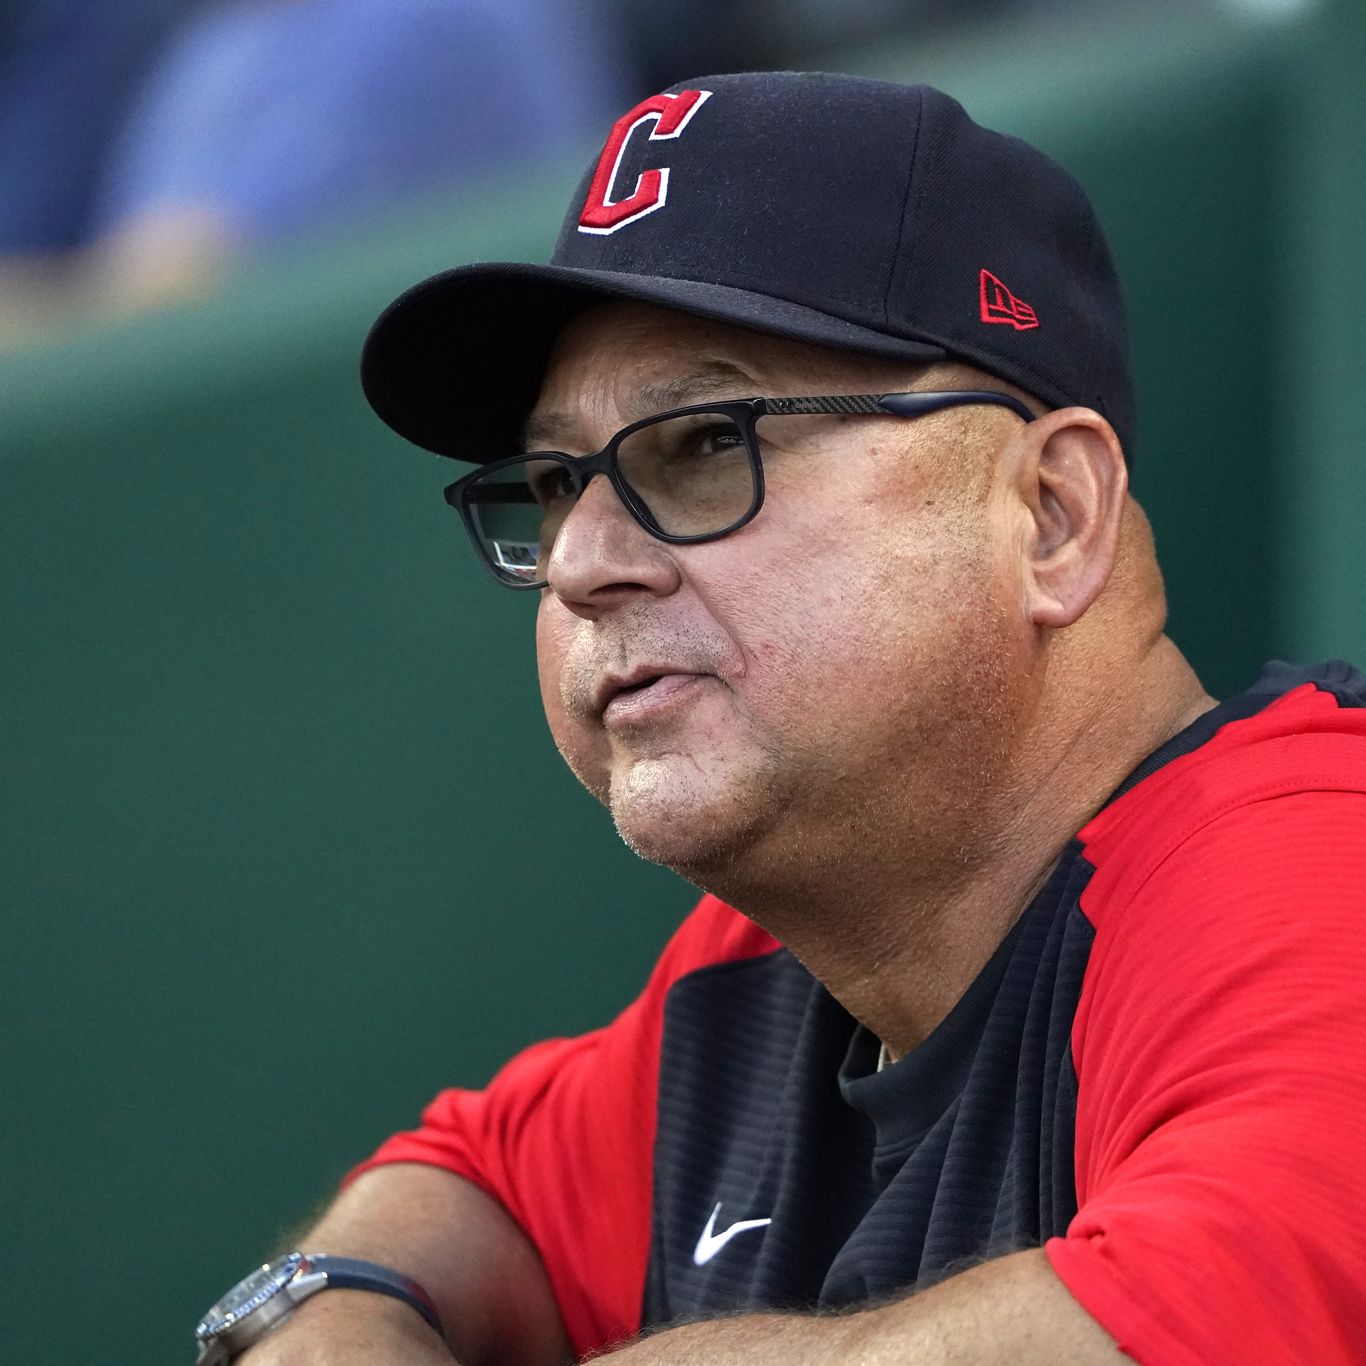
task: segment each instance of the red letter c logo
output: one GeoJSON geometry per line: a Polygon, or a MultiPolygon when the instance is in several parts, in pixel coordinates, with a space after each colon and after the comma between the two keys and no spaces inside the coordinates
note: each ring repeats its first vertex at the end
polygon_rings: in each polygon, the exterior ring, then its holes
{"type": "Polygon", "coordinates": [[[694,114],[711,92],[699,90],[683,90],[676,95],[660,94],[644,100],[616,121],[599,158],[579,222],[579,231],[596,234],[609,234],[623,226],[665,205],[670,168],[650,169],[640,175],[634,193],[614,202],[611,198],[614,183],[626,146],[637,127],[650,120],[656,125],[649,135],[651,141],[678,137],[694,114]]]}

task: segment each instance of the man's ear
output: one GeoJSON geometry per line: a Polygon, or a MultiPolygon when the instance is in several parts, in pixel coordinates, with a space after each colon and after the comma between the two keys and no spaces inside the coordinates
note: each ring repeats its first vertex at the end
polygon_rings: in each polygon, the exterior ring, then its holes
{"type": "Polygon", "coordinates": [[[1087,611],[1107,581],[1115,564],[1121,519],[1128,489],[1127,471],[1119,441],[1109,423],[1093,410],[1077,407],[1048,412],[1021,432],[1015,489],[1025,518],[1021,548],[1025,606],[1033,623],[1057,629],[1071,625],[1087,611]]]}

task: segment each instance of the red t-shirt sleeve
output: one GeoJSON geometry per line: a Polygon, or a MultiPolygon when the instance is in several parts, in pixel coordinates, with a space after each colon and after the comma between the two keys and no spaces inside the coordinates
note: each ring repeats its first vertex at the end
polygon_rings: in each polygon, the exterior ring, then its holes
{"type": "Polygon", "coordinates": [[[1366,795],[1356,789],[1366,768],[1338,763],[1344,774],[1339,790],[1304,791],[1289,780],[1232,809],[1211,811],[1132,886],[1109,878],[1102,830],[1097,871],[1081,902],[1097,931],[1072,1037],[1078,1084],[1076,1170],[1079,1210],[1066,1235],[1045,1245],[1052,1266],[1082,1305],[1144,1366],[1358,1363],[1366,1319],[1366,795]]]}
{"type": "Polygon", "coordinates": [[[514,1057],[483,1091],[452,1089],[440,1093],[424,1111],[420,1128],[393,1136],[346,1178],[391,1162],[418,1162],[442,1167],[472,1181],[501,1202],[534,1243],[544,1263],[574,1350],[581,1356],[639,1331],[651,1226],[652,1164],[664,1000],[673,982],[697,968],[774,950],[777,942],[713,897],[705,897],[670,941],[642,994],[609,1026],[580,1037],[539,1043],[514,1057]]]}

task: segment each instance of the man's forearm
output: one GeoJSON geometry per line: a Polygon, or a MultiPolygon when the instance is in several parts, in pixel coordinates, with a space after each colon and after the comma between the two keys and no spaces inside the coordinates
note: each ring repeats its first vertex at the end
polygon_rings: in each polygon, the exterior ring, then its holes
{"type": "Polygon", "coordinates": [[[413,1309],[389,1297],[356,1290],[327,1291],[313,1297],[240,1359],[245,1366],[449,1366],[453,1358],[465,1366],[563,1366],[570,1352],[546,1274],[534,1247],[502,1207],[473,1185],[439,1169],[399,1163],[366,1173],[344,1192],[300,1244],[306,1251],[361,1257],[393,1267],[419,1282],[435,1301],[446,1335],[445,1345],[413,1309]]]}
{"type": "Polygon", "coordinates": [[[1122,1356],[1111,1337],[1081,1308],[1053,1272],[1041,1250],[1030,1250],[995,1260],[961,1274],[924,1293],[877,1308],[830,1316],[755,1314],[685,1325],[630,1344],[611,1358],[623,1366],[760,1366],[770,1362],[784,1366],[1033,1366],[1056,1366],[1060,1362],[1111,1366],[1122,1356]]]}

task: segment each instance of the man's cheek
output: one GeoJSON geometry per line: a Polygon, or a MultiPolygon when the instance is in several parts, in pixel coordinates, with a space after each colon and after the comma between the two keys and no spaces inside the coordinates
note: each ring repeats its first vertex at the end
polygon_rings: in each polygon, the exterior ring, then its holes
{"type": "Polygon", "coordinates": [[[565,741],[558,742],[561,753],[572,772],[585,788],[605,806],[608,802],[611,785],[610,758],[605,742],[584,741],[582,737],[571,737],[565,741]]]}
{"type": "Polygon", "coordinates": [[[606,735],[599,723],[569,712],[560,701],[558,689],[542,686],[542,698],[551,735],[563,759],[577,778],[592,794],[605,801],[608,787],[610,754],[606,735]]]}
{"type": "Polygon", "coordinates": [[[543,707],[552,730],[557,737],[568,718],[565,698],[566,690],[569,640],[561,624],[557,623],[552,605],[547,597],[542,600],[536,622],[535,640],[538,678],[543,707]]]}
{"type": "Polygon", "coordinates": [[[566,700],[566,652],[543,607],[538,619],[536,638],[539,687],[544,712],[550,732],[558,750],[573,773],[595,795],[602,796],[605,782],[605,738],[596,720],[570,708],[566,700]]]}

